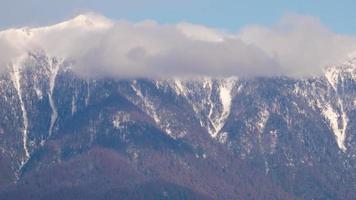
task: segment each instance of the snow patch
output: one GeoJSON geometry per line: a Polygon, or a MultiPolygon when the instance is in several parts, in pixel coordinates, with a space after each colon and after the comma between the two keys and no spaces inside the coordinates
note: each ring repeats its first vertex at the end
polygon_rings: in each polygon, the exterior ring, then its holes
{"type": "Polygon", "coordinates": [[[326,70],[325,75],[326,78],[328,82],[332,87],[334,90],[335,91],[337,90],[338,76],[337,69],[335,68],[330,68],[326,70]]]}
{"type": "Polygon", "coordinates": [[[130,115],[127,113],[120,111],[118,112],[114,115],[112,123],[115,128],[120,129],[124,127],[125,123],[129,122],[130,120],[130,115]]]}
{"type": "Polygon", "coordinates": [[[53,96],[53,93],[55,85],[56,78],[59,70],[60,63],[55,59],[49,59],[49,90],[48,94],[50,106],[52,111],[50,124],[49,131],[49,137],[52,135],[54,126],[56,122],[58,117],[58,113],[53,96]]]}
{"type": "Polygon", "coordinates": [[[76,103],[76,97],[74,96],[72,96],[71,109],[71,115],[73,116],[77,110],[76,103]]]}
{"type": "Polygon", "coordinates": [[[151,102],[146,98],[144,96],[141,91],[137,85],[137,81],[135,79],[131,85],[132,88],[135,92],[138,97],[143,101],[143,105],[148,114],[153,117],[153,118],[156,123],[156,124],[160,124],[161,120],[160,120],[153,103],[151,102]]]}
{"type": "Polygon", "coordinates": [[[326,118],[329,122],[332,129],[336,137],[336,140],[339,147],[342,151],[346,151],[345,141],[346,137],[347,117],[342,107],[341,109],[342,115],[341,113],[342,126],[340,129],[338,121],[340,117],[339,113],[334,110],[331,105],[327,104],[322,110],[322,112],[326,118]]]}
{"type": "Polygon", "coordinates": [[[87,85],[87,94],[85,100],[85,106],[88,106],[90,98],[90,81],[88,80],[86,81],[87,85]]]}
{"type": "Polygon", "coordinates": [[[326,104],[322,109],[323,114],[327,118],[334,133],[335,134],[337,143],[340,149],[344,152],[348,149],[345,144],[346,136],[346,131],[348,123],[348,119],[346,111],[344,109],[343,102],[340,96],[337,85],[338,85],[340,80],[341,84],[344,80],[344,77],[349,77],[355,81],[356,68],[353,60],[349,60],[341,67],[331,67],[326,70],[325,75],[327,81],[331,85],[337,96],[337,102],[340,113],[333,109],[330,104],[326,104]],[[341,121],[341,124],[338,122],[341,121]]]}
{"type": "Polygon", "coordinates": [[[214,139],[219,133],[225,124],[225,122],[228,117],[230,113],[232,100],[232,90],[235,86],[236,80],[235,78],[224,78],[226,79],[218,80],[218,93],[220,102],[213,103],[212,98],[212,81],[208,82],[208,83],[210,90],[210,99],[209,97],[210,106],[209,119],[213,127],[209,128],[209,132],[214,139]],[[215,112],[213,116],[214,108],[217,104],[221,104],[221,107],[220,112],[216,113],[215,112]]]}
{"type": "Polygon", "coordinates": [[[225,123],[226,120],[230,114],[231,107],[232,101],[232,90],[234,87],[236,82],[236,78],[228,78],[223,80],[219,87],[220,94],[220,98],[222,105],[223,110],[222,111],[220,118],[219,118],[216,131],[219,132],[222,128],[225,123]]]}
{"type": "Polygon", "coordinates": [[[217,137],[221,131],[226,121],[230,114],[232,100],[233,98],[232,90],[233,90],[235,86],[237,81],[237,77],[219,78],[214,79],[210,77],[204,76],[193,79],[181,79],[177,78],[173,80],[173,85],[171,82],[171,86],[177,95],[183,96],[189,103],[192,107],[202,127],[206,128],[211,137],[219,139],[217,137]]]}
{"type": "Polygon", "coordinates": [[[218,135],[218,141],[223,144],[225,144],[227,142],[228,136],[228,132],[222,132],[222,133],[218,135]]]}
{"type": "Polygon", "coordinates": [[[208,131],[213,138],[216,138],[225,124],[225,122],[228,117],[230,113],[232,100],[232,90],[236,83],[236,78],[232,77],[233,78],[225,78],[220,80],[216,80],[217,84],[218,84],[217,89],[220,102],[213,102],[213,80],[210,78],[205,78],[203,84],[205,90],[208,90],[209,95],[208,100],[208,104],[210,108],[208,116],[209,121],[212,126],[208,126],[208,131]],[[222,106],[220,110],[218,106],[222,106]]]}
{"type": "Polygon", "coordinates": [[[41,90],[39,88],[35,87],[34,90],[35,88],[36,97],[37,95],[38,99],[42,99],[43,98],[43,94],[41,90]]]}
{"type": "Polygon", "coordinates": [[[265,170],[265,175],[268,175],[270,171],[270,169],[268,161],[265,159],[264,158],[265,170]]]}
{"type": "Polygon", "coordinates": [[[174,79],[174,82],[176,87],[174,87],[175,90],[178,95],[181,95],[186,96],[186,89],[183,85],[181,80],[177,79],[174,79]]]}
{"type": "MultiPolygon", "coordinates": [[[[154,97],[150,97],[150,94],[143,94],[143,93],[136,80],[134,80],[131,85],[132,90],[134,91],[136,95],[139,99],[138,100],[134,98],[132,100],[137,106],[141,107],[144,112],[152,118],[157,126],[167,134],[174,139],[180,138],[184,137],[187,133],[186,129],[182,129],[182,125],[179,125],[177,121],[174,117],[175,114],[170,112],[169,111],[162,108],[160,108],[160,106],[158,102],[153,102],[155,101],[154,97]]],[[[157,83],[154,84],[156,84],[157,87],[157,83]]]]}
{"type": "Polygon", "coordinates": [[[21,169],[28,160],[30,156],[29,150],[27,146],[28,142],[28,129],[29,123],[28,116],[24,102],[22,94],[21,82],[21,75],[20,68],[21,60],[18,60],[18,63],[14,63],[12,66],[12,71],[10,75],[18,96],[22,113],[23,123],[23,147],[25,155],[26,156],[22,159],[20,169],[21,169]]]}
{"type": "Polygon", "coordinates": [[[264,129],[266,124],[269,117],[269,112],[265,109],[263,109],[263,110],[259,112],[258,117],[259,115],[259,119],[257,123],[257,128],[260,133],[262,133],[264,129]]]}
{"type": "Polygon", "coordinates": [[[273,154],[275,152],[277,145],[278,141],[278,137],[277,130],[271,130],[270,133],[271,142],[270,143],[270,151],[271,149],[270,153],[273,154]]]}

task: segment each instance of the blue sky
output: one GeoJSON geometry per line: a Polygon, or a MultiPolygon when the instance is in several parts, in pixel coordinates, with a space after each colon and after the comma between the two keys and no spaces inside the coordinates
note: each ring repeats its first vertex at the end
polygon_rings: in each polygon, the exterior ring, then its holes
{"type": "Polygon", "coordinates": [[[356,34],[356,1],[352,0],[271,0],[184,0],[177,1],[161,0],[132,0],[128,1],[118,0],[53,0],[49,1],[45,0],[0,0],[1,4],[0,11],[0,28],[4,29],[8,27],[17,27],[27,25],[33,26],[49,24],[70,18],[80,13],[89,11],[96,12],[114,19],[125,19],[133,21],[140,21],[146,19],[152,19],[162,23],[174,23],[184,21],[194,23],[236,31],[247,25],[256,24],[265,25],[269,26],[274,24],[283,16],[291,13],[303,15],[310,15],[319,18],[324,25],[337,33],[348,34],[356,34]]]}

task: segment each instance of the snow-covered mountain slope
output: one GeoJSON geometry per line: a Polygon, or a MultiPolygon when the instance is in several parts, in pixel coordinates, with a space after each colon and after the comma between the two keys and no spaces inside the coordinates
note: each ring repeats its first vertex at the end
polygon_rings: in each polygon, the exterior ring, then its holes
{"type": "Polygon", "coordinates": [[[70,20],[56,24],[54,25],[34,28],[26,27],[18,29],[14,28],[15,29],[8,29],[0,32],[0,37],[8,39],[12,43],[17,45],[21,47],[25,46],[27,42],[31,42],[30,40],[40,36],[65,29],[75,29],[75,28],[87,30],[97,30],[110,28],[113,25],[111,21],[101,16],[93,14],[82,14],[70,20]]]}
{"type": "MultiPolygon", "coordinates": [[[[355,59],[351,59],[343,64],[327,68],[323,76],[306,79],[296,79],[284,77],[258,78],[210,77],[153,79],[102,79],[84,78],[71,71],[71,62],[48,56],[42,51],[31,53],[20,62],[9,67],[8,71],[0,77],[0,166],[2,179],[0,187],[26,187],[22,184],[31,178],[42,183],[43,179],[33,178],[40,174],[62,166],[81,156],[85,159],[90,158],[90,152],[102,148],[117,151],[144,180],[151,179],[155,174],[178,185],[188,186],[214,199],[239,197],[238,191],[230,190],[228,185],[237,187],[241,178],[235,170],[244,170],[248,174],[252,168],[260,179],[273,186],[275,191],[281,191],[292,195],[297,198],[314,199],[341,199],[355,195],[356,169],[356,88],[355,59]],[[217,186],[212,180],[221,180],[217,186]],[[224,196],[224,188],[229,191],[224,196]],[[158,161],[152,164],[151,159],[158,161]],[[214,188],[215,192],[209,193],[214,188]]],[[[77,168],[78,173],[86,173],[85,168],[77,168]]]]}
{"type": "Polygon", "coordinates": [[[195,80],[184,80],[178,78],[168,81],[169,86],[174,90],[176,94],[181,96],[187,100],[193,109],[197,117],[199,118],[200,124],[202,127],[206,127],[209,133],[213,138],[217,137],[223,127],[226,120],[229,116],[231,109],[231,104],[237,90],[238,82],[238,78],[236,77],[222,78],[202,77],[195,80]]]}

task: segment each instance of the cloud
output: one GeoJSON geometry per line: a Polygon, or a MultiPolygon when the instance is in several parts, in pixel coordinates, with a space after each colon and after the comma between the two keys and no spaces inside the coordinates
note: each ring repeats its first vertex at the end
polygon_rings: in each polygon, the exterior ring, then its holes
{"type": "Polygon", "coordinates": [[[246,27],[236,34],[203,26],[186,23],[172,24],[160,24],[149,20],[138,23],[133,23],[126,21],[113,21],[102,16],[94,14],[85,14],[65,22],[48,27],[15,29],[0,32],[0,64],[8,63],[23,54],[34,49],[42,49],[50,55],[66,59],[73,63],[73,69],[80,74],[88,76],[109,76],[121,78],[182,76],[186,75],[243,76],[272,76],[276,75],[297,76],[303,76],[318,75],[325,65],[336,63],[345,58],[347,54],[355,50],[356,37],[339,35],[322,26],[318,20],[312,17],[291,15],[285,17],[273,27],[251,26],[246,27]]]}
{"type": "Polygon", "coordinates": [[[318,19],[310,16],[289,15],[284,17],[281,21],[271,28],[259,26],[249,26],[245,28],[239,33],[238,37],[246,43],[258,46],[262,50],[279,62],[284,74],[289,75],[301,76],[310,75],[318,75],[326,65],[330,65],[337,64],[347,58],[349,54],[356,50],[356,36],[347,36],[334,33],[322,25],[318,19]]]}

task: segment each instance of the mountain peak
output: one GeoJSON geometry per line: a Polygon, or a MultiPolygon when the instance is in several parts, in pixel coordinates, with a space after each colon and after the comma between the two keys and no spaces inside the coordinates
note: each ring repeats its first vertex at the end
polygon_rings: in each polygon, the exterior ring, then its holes
{"type": "Polygon", "coordinates": [[[58,24],[53,26],[74,26],[90,28],[106,28],[111,26],[112,25],[112,21],[105,17],[97,14],[91,13],[84,13],[86,14],[81,14],[69,20],[58,24]]]}
{"type": "Polygon", "coordinates": [[[91,13],[84,13],[86,14],[81,14],[71,19],[53,25],[47,26],[35,27],[31,27],[13,28],[1,31],[0,32],[0,36],[7,37],[11,38],[15,36],[23,38],[27,38],[34,35],[35,34],[40,34],[45,32],[56,31],[65,29],[78,28],[82,29],[91,30],[110,28],[113,24],[113,22],[107,18],[103,16],[97,14],[91,13]]]}

